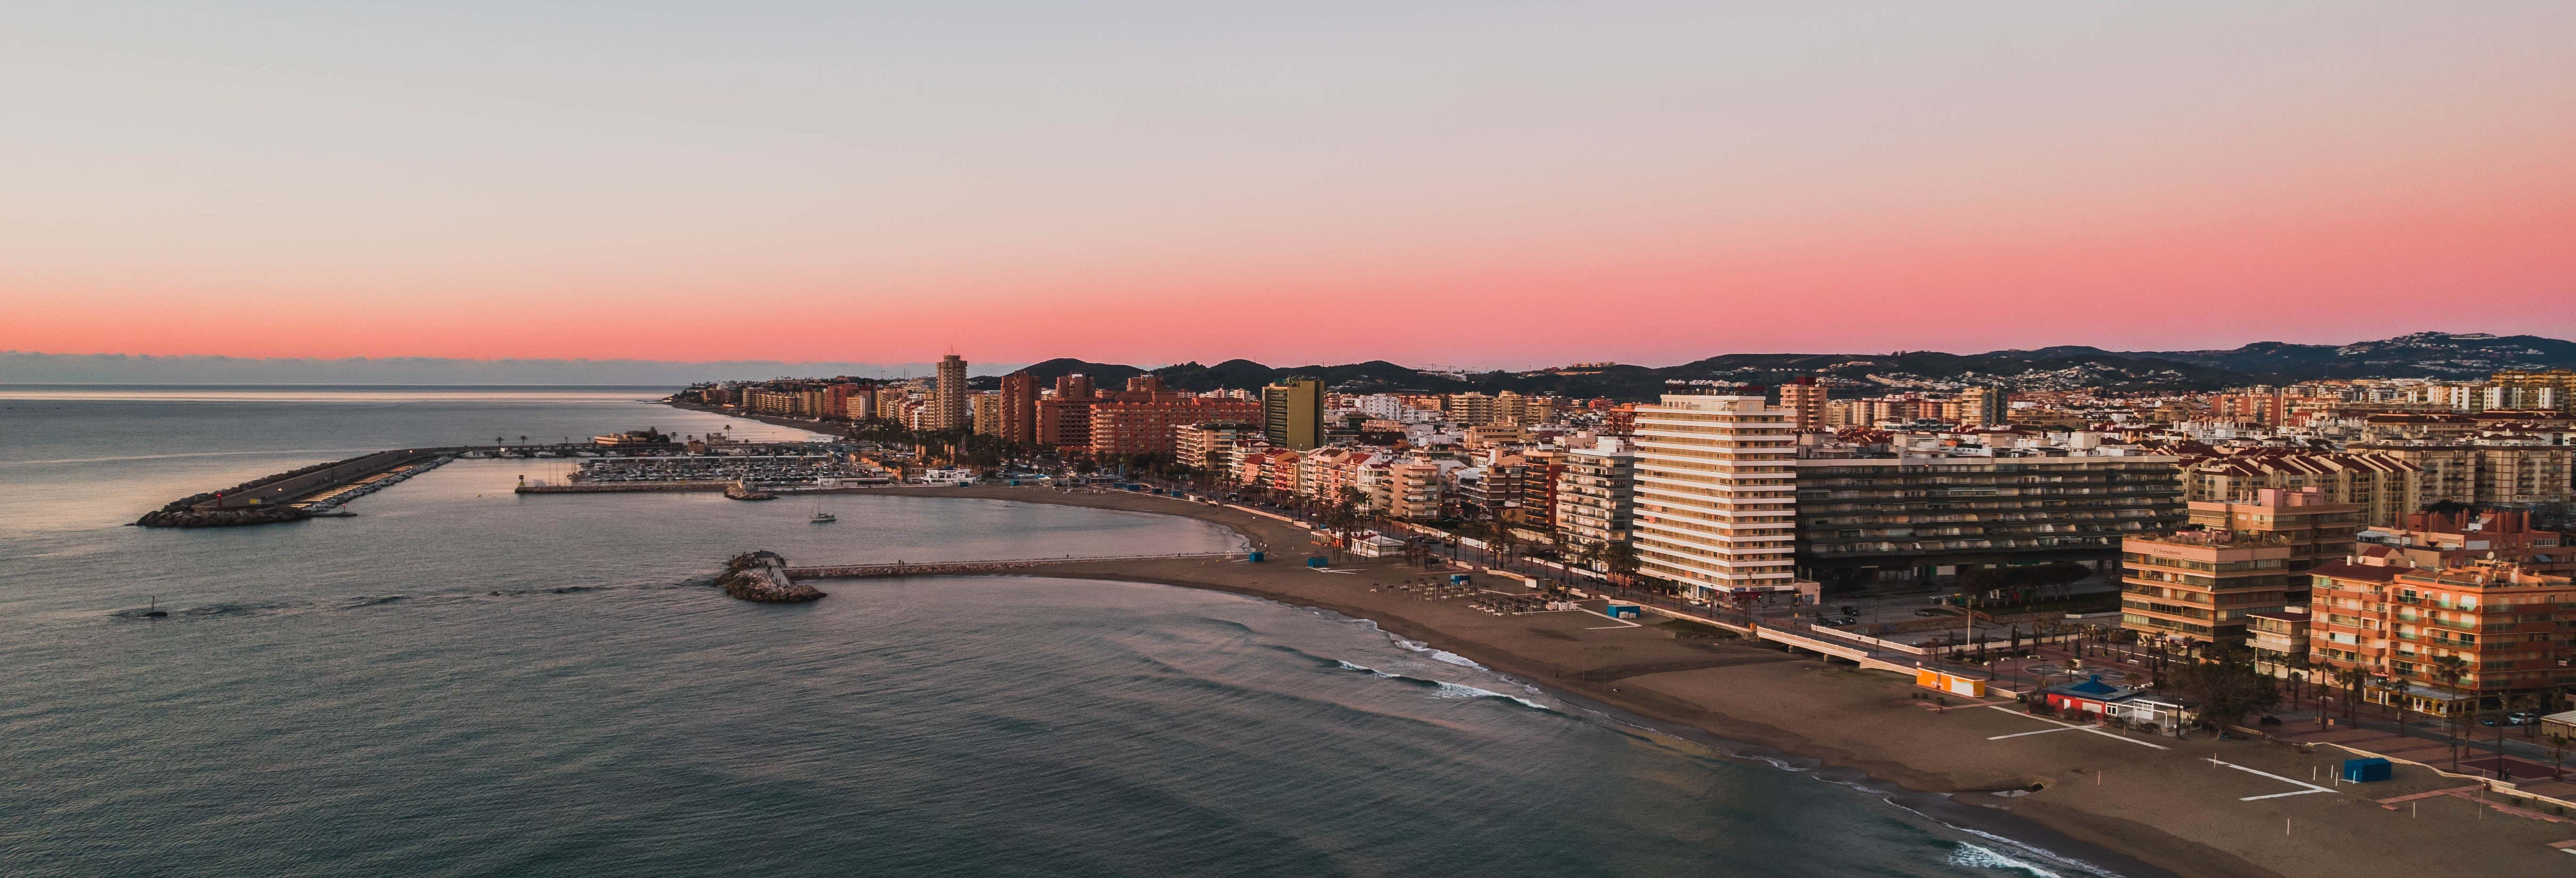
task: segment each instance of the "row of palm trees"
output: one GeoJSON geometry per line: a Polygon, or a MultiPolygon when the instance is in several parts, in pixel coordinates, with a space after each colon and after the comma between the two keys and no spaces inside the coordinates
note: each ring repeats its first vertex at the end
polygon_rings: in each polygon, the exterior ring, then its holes
{"type": "MultiPolygon", "coordinates": [[[[2355,719],[2365,686],[2373,677],[2359,666],[2316,668],[2303,656],[2292,656],[2289,661],[2294,710],[2301,686],[2309,684],[2316,686],[2318,699],[2322,702],[2327,693],[2340,689],[2343,716],[2349,721],[2355,719]]],[[[2451,692],[2455,699],[2475,698],[2474,692],[2461,685],[2471,673],[2470,664],[2458,656],[2438,656],[2426,662],[2423,674],[2451,692]]],[[[2500,716],[2520,711],[2545,712],[2560,698],[2557,692],[2509,693],[2500,697],[2496,711],[2500,716]]],[[[2444,711],[2455,771],[2466,750],[2473,745],[2461,735],[2467,719],[2484,711],[2453,709],[2444,711]]],[[[2410,710],[2400,679],[2393,704],[2399,735],[2405,736],[2410,710]]],[[[2553,748],[2553,772],[2568,738],[2553,732],[2547,736],[2553,748]]],[[[2537,737],[2537,724],[2525,724],[2525,738],[2537,737]]],[[[2502,756],[2501,745],[2504,725],[2498,721],[2498,755],[2502,756]]]]}

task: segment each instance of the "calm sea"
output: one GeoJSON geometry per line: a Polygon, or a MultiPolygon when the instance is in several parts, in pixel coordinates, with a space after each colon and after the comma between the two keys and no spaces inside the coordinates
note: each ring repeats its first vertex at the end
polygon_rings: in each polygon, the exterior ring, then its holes
{"type": "Polygon", "coordinates": [[[517,497],[514,478],[547,474],[542,461],[461,461],[351,504],[358,517],[250,528],[174,531],[121,526],[167,499],[362,450],[640,429],[788,437],[796,432],[647,404],[652,388],[0,388],[0,782],[0,875],[1034,875],[1672,875],[1959,876],[2086,873],[1922,817],[1865,790],[1648,733],[1346,617],[1242,597],[1156,586],[1018,578],[940,578],[835,584],[830,600],[792,607],[732,602],[706,584],[724,557],[757,546],[813,562],[1231,549],[1230,533],[1183,519],[1003,502],[846,496],[829,500],[841,523],[810,525],[808,503],[741,503],[703,494],[517,497]]]}

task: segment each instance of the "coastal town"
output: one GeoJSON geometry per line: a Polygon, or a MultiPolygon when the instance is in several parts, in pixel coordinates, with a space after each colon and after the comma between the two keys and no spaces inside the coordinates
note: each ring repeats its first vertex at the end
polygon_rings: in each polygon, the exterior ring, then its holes
{"type": "MultiPolygon", "coordinates": [[[[2554,819],[2576,805],[2562,755],[2576,735],[2576,581],[2569,539],[2576,372],[2505,370],[2482,379],[2354,379],[2195,392],[1969,386],[1876,394],[1819,376],[1791,376],[1775,385],[1677,386],[1648,400],[1341,387],[1294,376],[1251,387],[1177,391],[1149,372],[1107,389],[1079,372],[971,377],[953,354],[932,375],[898,380],[831,378],[700,384],[669,402],[841,435],[880,491],[1023,498],[1230,518],[1276,531],[1263,545],[1367,576],[1370,597],[1244,590],[1332,607],[1384,602],[1378,592],[1437,593],[1457,569],[1465,605],[1506,616],[1558,609],[1786,651],[1828,667],[1873,670],[1928,709],[2004,705],[2060,728],[2110,729],[2136,744],[2159,738],[2259,739],[2304,754],[2346,752],[2358,779],[2393,765],[2518,814],[2554,819]]],[[[1530,676],[1582,690],[1622,661],[1530,661],[1530,676]]],[[[1139,577],[1152,565],[1095,560],[1040,572],[1139,577]]],[[[1184,584],[1212,586],[1208,560],[1184,584]]],[[[2576,823],[2550,832],[2576,846],[2576,823]]],[[[1381,621],[1401,609],[1355,607],[1381,621]]]]}
{"type": "Polygon", "coordinates": [[[2576,874],[2576,40],[2576,3],[1611,3],[26,4],[15,10],[0,360],[0,754],[0,878],[398,875],[1391,878],[2424,878],[2576,874]]]}

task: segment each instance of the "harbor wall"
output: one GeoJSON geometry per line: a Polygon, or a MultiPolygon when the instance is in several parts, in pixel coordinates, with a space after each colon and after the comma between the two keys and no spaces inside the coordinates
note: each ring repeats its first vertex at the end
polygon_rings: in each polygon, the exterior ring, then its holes
{"type": "Polygon", "coordinates": [[[439,455],[439,450],[408,449],[380,452],[352,459],[312,472],[258,485],[196,504],[198,510],[216,510],[280,504],[291,502],[306,495],[386,470],[401,464],[439,455]]]}

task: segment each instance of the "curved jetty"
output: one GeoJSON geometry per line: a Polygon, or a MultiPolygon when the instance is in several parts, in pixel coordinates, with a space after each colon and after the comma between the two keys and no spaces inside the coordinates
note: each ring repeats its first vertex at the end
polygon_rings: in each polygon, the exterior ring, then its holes
{"type": "Polygon", "coordinates": [[[762,550],[737,555],[728,561],[726,572],[715,581],[731,597],[747,601],[792,603],[818,600],[828,594],[810,586],[793,583],[786,571],[786,560],[776,553],[762,550]]]}
{"type": "Polygon", "coordinates": [[[297,521],[328,513],[342,503],[445,461],[445,449],[408,449],[378,452],[342,460],[316,464],[252,480],[221,491],[202,493],[177,500],[141,517],[134,523],[141,526],[190,528],[235,526],[297,521]]]}

